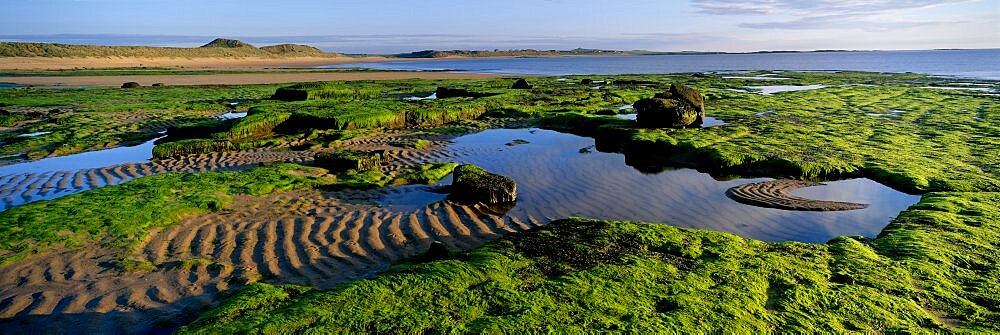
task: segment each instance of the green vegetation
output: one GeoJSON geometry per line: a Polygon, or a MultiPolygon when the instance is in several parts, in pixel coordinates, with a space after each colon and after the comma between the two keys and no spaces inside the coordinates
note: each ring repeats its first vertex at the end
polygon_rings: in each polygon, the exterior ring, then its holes
{"type": "Polygon", "coordinates": [[[123,145],[134,145],[159,136],[158,132],[173,126],[210,121],[230,108],[245,109],[244,105],[228,106],[229,101],[241,101],[248,103],[267,98],[277,86],[271,85],[245,86],[144,87],[133,89],[104,88],[64,89],[46,89],[24,88],[0,90],[0,120],[7,118],[2,115],[9,115],[21,122],[19,127],[10,132],[0,134],[0,155],[23,154],[33,158],[63,155],[123,145]],[[18,133],[51,132],[43,136],[31,137],[18,137],[18,133]]]}
{"type": "Polygon", "coordinates": [[[179,333],[358,333],[547,332],[566,333],[599,332],[670,333],[759,332],[817,332],[828,333],[942,332],[954,329],[989,333],[1000,329],[1000,259],[990,242],[1000,239],[1000,193],[932,193],[893,222],[875,241],[843,236],[825,244],[769,243],[743,239],[731,234],[678,228],[659,224],[593,221],[582,219],[559,220],[537,230],[512,236],[447,260],[398,265],[377,278],[356,281],[325,292],[295,286],[252,285],[183,329],[179,333]]]}
{"type": "Polygon", "coordinates": [[[403,169],[398,171],[393,184],[397,185],[412,184],[433,184],[438,182],[452,173],[459,164],[450,162],[448,163],[438,163],[428,164],[408,169],[403,169]]]}
{"type": "Polygon", "coordinates": [[[74,45],[46,43],[0,42],[0,57],[138,57],[201,58],[226,58],[249,57],[275,58],[300,57],[304,56],[315,57],[336,57],[341,55],[332,53],[325,53],[313,47],[301,45],[284,44],[259,48],[246,43],[234,40],[217,39],[201,47],[195,48],[130,46],[110,46],[74,45]]]}

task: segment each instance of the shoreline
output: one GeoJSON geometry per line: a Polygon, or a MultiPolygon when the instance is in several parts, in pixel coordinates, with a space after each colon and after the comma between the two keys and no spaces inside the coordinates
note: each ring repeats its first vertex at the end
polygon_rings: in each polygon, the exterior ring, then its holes
{"type": "Polygon", "coordinates": [[[69,87],[94,86],[117,87],[126,82],[136,82],[145,87],[159,82],[167,86],[186,85],[230,85],[253,84],[268,84],[302,82],[356,80],[394,80],[417,79],[435,80],[444,79],[486,79],[502,77],[504,75],[461,72],[374,71],[368,72],[267,73],[225,74],[185,75],[143,75],[101,76],[43,76],[21,77],[0,77],[0,82],[29,86],[56,87],[69,87]]]}

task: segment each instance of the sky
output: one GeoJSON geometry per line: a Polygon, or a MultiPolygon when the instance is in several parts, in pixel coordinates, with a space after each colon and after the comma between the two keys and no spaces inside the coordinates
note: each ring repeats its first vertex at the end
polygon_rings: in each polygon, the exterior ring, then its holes
{"type": "Polygon", "coordinates": [[[649,0],[433,0],[413,1],[391,0],[340,1],[272,0],[0,0],[0,41],[26,41],[114,45],[198,46],[216,37],[237,38],[254,44],[301,43],[313,45],[325,50],[350,53],[392,53],[431,49],[560,49],[587,48],[627,50],[741,52],[767,50],[814,50],[819,49],[884,50],[951,48],[1000,48],[1000,0],[701,0],[679,1],[649,0]]]}

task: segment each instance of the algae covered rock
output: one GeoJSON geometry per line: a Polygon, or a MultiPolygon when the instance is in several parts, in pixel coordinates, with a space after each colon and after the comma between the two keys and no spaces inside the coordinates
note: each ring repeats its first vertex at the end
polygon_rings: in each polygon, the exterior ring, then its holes
{"type": "Polygon", "coordinates": [[[531,89],[533,86],[528,83],[525,79],[521,78],[516,81],[516,82],[512,84],[511,89],[531,89]]]}
{"type": "Polygon", "coordinates": [[[141,86],[139,83],[135,82],[126,82],[121,85],[121,88],[137,88],[141,86]]]}
{"type": "Polygon", "coordinates": [[[653,98],[641,99],[633,104],[637,114],[637,122],[641,127],[654,128],[665,128],[670,127],[675,128],[701,125],[704,121],[704,98],[702,94],[694,89],[682,84],[672,84],[669,91],[655,94],[653,98]]]}
{"type": "Polygon", "coordinates": [[[442,87],[437,87],[435,93],[437,98],[441,99],[462,97],[477,98],[490,96],[495,94],[489,93],[478,92],[470,91],[465,89],[442,87]]]}
{"type": "Polygon", "coordinates": [[[512,178],[496,174],[491,173],[475,165],[465,164],[457,167],[454,171],[454,180],[452,186],[452,197],[457,200],[469,202],[482,202],[488,204],[495,204],[510,203],[516,201],[517,193],[516,183],[512,178]]]}
{"type": "Polygon", "coordinates": [[[318,153],[315,157],[315,165],[333,171],[341,171],[352,170],[363,171],[372,170],[380,168],[384,158],[384,153],[380,151],[338,150],[318,153]]]}

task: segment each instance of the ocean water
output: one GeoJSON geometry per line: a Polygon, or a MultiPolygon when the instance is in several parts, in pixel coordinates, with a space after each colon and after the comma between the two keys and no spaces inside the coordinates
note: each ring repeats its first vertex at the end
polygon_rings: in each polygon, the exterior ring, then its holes
{"type": "Polygon", "coordinates": [[[321,66],[325,68],[354,68],[358,67],[391,70],[446,70],[485,73],[540,75],[627,74],[677,73],[698,72],[729,72],[774,70],[797,71],[860,71],[901,73],[910,72],[953,77],[1000,80],[1000,49],[977,49],[969,50],[870,51],[862,52],[828,52],[749,54],[614,56],[546,57],[524,58],[424,60],[409,60],[355,64],[342,64],[321,66]]]}

